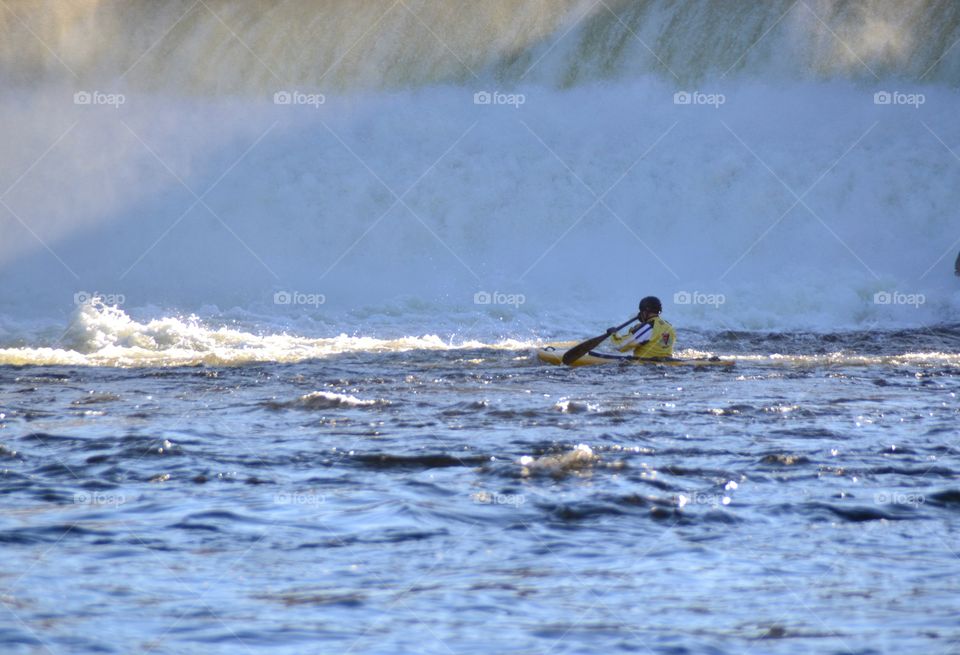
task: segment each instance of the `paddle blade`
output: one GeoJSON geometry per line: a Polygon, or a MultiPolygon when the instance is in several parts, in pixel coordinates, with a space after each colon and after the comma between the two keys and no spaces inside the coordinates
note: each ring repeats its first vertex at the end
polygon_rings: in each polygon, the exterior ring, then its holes
{"type": "Polygon", "coordinates": [[[562,357],[562,363],[568,366],[585,355],[591,350],[599,345],[608,338],[608,334],[603,334],[585,341],[566,351],[562,357]]]}

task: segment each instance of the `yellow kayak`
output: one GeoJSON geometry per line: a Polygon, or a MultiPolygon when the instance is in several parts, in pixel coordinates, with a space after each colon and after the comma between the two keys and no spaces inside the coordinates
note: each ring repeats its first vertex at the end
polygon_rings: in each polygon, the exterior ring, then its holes
{"type": "MultiPolygon", "coordinates": [[[[627,355],[610,354],[591,351],[572,363],[570,366],[582,366],[612,364],[650,364],[670,366],[732,366],[736,363],[732,360],[724,360],[716,357],[683,359],[679,358],[639,358],[627,355]]],[[[566,343],[546,346],[537,350],[538,359],[545,363],[556,365],[562,365],[563,354],[576,343],[566,343]]]]}

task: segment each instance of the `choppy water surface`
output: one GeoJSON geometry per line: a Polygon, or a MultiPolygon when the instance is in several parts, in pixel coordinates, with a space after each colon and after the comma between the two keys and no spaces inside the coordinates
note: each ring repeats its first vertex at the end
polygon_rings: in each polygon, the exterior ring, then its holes
{"type": "Polygon", "coordinates": [[[720,353],[740,359],[732,370],[645,367],[557,368],[536,364],[530,350],[468,349],[343,354],[298,363],[156,368],[5,366],[0,371],[2,397],[2,637],[6,652],[453,652],[854,653],[958,651],[960,472],[956,355],[957,330],[946,328],[918,336],[915,353],[903,357],[903,335],[872,333],[823,338],[800,335],[711,335],[720,353]]]}
{"type": "Polygon", "coordinates": [[[456,3],[415,0],[124,0],[0,0],[0,653],[349,653],[960,654],[959,289],[955,275],[960,137],[960,4],[954,0],[770,0],[761,3],[684,0],[495,0],[456,3]],[[624,320],[645,294],[658,295],[687,355],[736,358],[732,370],[629,366],[576,370],[539,365],[531,353],[542,342],[583,338],[624,320]]]}

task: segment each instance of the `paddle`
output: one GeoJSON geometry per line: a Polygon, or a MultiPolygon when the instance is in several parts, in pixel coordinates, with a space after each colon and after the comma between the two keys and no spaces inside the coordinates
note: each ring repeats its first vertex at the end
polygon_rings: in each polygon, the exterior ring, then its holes
{"type": "MultiPolygon", "coordinates": [[[[566,351],[562,357],[562,364],[569,365],[579,359],[608,338],[612,333],[605,333],[596,337],[587,340],[566,351]]],[[[615,328],[614,332],[618,331],[635,321],[639,320],[639,315],[637,315],[615,328]]]]}

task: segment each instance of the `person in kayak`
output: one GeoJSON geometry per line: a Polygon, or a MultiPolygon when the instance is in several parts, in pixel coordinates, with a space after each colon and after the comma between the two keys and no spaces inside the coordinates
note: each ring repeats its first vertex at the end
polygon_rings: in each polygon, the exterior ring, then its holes
{"type": "Polygon", "coordinates": [[[609,328],[607,332],[617,349],[621,352],[633,351],[633,356],[639,358],[653,358],[672,357],[676,336],[674,328],[666,321],[660,317],[662,310],[662,303],[657,297],[649,296],[642,299],[639,304],[639,324],[629,329],[628,333],[622,336],[616,334],[616,328],[609,328]]]}

